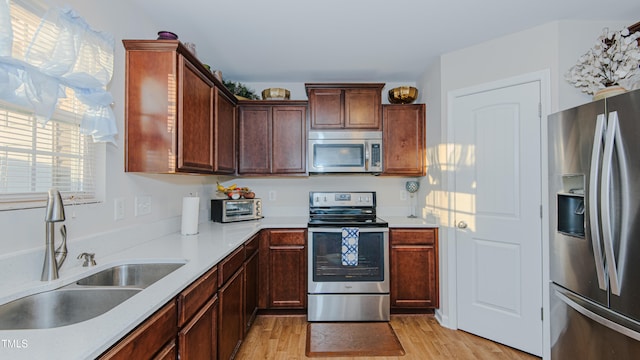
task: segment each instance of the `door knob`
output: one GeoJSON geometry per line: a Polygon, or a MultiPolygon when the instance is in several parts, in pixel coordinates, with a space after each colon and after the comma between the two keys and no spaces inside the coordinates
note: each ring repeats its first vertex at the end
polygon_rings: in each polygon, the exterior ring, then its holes
{"type": "Polygon", "coordinates": [[[457,225],[458,228],[463,229],[467,228],[467,223],[463,221],[459,221],[457,225]]]}

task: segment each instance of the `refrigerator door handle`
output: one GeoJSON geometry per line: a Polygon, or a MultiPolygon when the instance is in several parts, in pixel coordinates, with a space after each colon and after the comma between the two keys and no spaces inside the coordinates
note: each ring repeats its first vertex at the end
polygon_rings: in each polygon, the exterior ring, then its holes
{"type": "Polygon", "coordinates": [[[606,291],[608,287],[605,275],[604,263],[601,245],[600,233],[599,210],[598,194],[600,175],[600,162],[602,151],[602,146],[605,124],[605,114],[598,114],[596,121],[596,126],[591,157],[590,172],[588,193],[589,205],[588,203],[591,235],[591,239],[599,288],[606,291]]]}
{"type": "Polygon", "coordinates": [[[602,227],[603,240],[606,259],[606,264],[610,281],[612,295],[613,294],[620,296],[620,285],[613,248],[613,231],[611,221],[610,200],[610,189],[613,173],[613,151],[617,136],[615,135],[619,132],[617,112],[611,112],[609,116],[605,139],[602,170],[600,186],[600,204],[602,227]]]}
{"type": "Polygon", "coordinates": [[[569,293],[563,291],[556,288],[554,291],[556,297],[581,314],[594,321],[614,331],[636,340],[640,342],[640,333],[606,318],[587,308],[588,307],[592,307],[596,310],[595,306],[580,300],[569,293]]]}

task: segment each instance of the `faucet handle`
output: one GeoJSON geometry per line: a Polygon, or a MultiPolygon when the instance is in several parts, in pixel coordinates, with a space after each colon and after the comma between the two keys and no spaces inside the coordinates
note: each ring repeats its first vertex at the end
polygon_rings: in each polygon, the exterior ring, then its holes
{"type": "Polygon", "coordinates": [[[83,252],[76,258],[79,259],[84,258],[84,261],[82,265],[84,267],[90,266],[88,265],[94,266],[97,264],[94,258],[95,257],[95,253],[89,253],[83,252]]]}

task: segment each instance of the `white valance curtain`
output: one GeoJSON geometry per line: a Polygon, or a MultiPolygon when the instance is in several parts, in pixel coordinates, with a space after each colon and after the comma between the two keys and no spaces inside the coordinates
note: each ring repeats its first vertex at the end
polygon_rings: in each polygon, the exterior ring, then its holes
{"type": "Polygon", "coordinates": [[[53,8],[45,13],[29,44],[25,48],[13,46],[13,34],[17,31],[25,31],[19,23],[13,23],[8,0],[0,0],[0,99],[14,104],[32,109],[41,123],[46,124],[52,116],[59,99],[66,97],[65,88],[71,88],[76,97],[87,106],[81,124],[82,133],[93,136],[94,141],[115,143],[117,132],[115,116],[111,108],[113,98],[106,88],[113,75],[114,51],[114,39],[110,34],[94,30],[70,8],[53,8]]]}

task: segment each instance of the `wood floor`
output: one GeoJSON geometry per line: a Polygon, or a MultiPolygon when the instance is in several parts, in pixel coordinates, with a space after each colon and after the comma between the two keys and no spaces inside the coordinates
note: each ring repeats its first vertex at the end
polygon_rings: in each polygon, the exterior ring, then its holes
{"type": "Polygon", "coordinates": [[[315,360],[343,360],[347,359],[372,360],[446,360],[454,359],[465,360],[485,359],[490,360],[535,360],[540,358],[476,336],[462,331],[451,330],[441,327],[432,315],[392,315],[391,324],[404,348],[406,355],[399,357],[359,357],[355,358],[341,357],[324,358],[320,357],[306,358],[305,353],[306,331],[306,316],[276,316],[260,315],[256,320],[235,358],[239,360],[255,360],[259,359],[284,360],[308,359],[315,360]]]}

